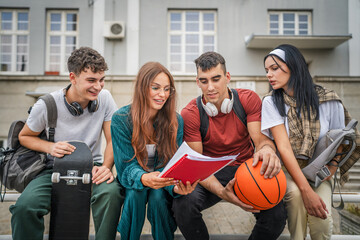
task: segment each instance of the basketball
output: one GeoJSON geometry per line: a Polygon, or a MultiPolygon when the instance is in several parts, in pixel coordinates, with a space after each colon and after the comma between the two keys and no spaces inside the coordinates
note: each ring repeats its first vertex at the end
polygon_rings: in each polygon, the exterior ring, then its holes
{"type": "Polygon", "coordinates": [[[260,175],[260,170],[262,162],[260,160],[255,167],[252,166],[253,158],[246,161],[240,165],[235,174],[235,180],[234,189],[235,193],[240,200],[245,204],[252,205],[255,209],[260,210],[264,210],[269,209],[277,205],[281,201],[285,194],[286,190],[286,178],[284,173],[281,169],[277,175],[270,179],[265,179],[263,175],[260,175]]]}

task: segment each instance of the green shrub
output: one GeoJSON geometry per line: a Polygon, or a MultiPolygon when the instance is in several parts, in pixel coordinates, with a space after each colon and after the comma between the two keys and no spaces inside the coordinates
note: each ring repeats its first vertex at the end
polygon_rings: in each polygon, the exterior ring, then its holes
{"type": "Polygon", "coordinates": [[[356,215],[359,216],[360,216],[360,206],[357,204],[346,204],[348,205],[344,208],[351,213],[356,215]]]}

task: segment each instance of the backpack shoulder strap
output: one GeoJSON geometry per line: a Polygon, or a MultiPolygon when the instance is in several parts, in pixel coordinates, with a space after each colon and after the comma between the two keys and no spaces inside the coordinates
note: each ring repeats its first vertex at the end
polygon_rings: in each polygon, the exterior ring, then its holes
{"type": "Polygon", "coordinates": [[[233,109],[238,118],[242,121],[245,126],[246,128],[247,126],[247,121],[246,116],[247,116],[245,111],[239,99],[239,97],[238,93],[236,89],[231,89],[231,90],[233,94],[234,100],[233,109]]]}
{"type": "MultiPolygon", "coordinates": [[[[207,133],[209,123],[209,119],[208,116],[203,108],[201,103],[202,99],[202,96],[198,96],[196,100],[197,106],[199,110],[200,120],[200,131],[202,139],[204,139],[207,133]]],[[[247,126],[246,113],[239,99],[239,97],[238,93],[235,89],[231,89],[233,96],[234,100],[233,109],[238,118],[242,121],[245,126],[246,128],[247,126]]]]}
{"type": "Polygon", "coordinates": [[[48,93],[48,94],[41,96],[40,99],[42,99],[45,103],[47,108],[47,112],[49,129],[49,141],[50,141],[54,142],[54,138],[56,125],[57,121],[57,108],[56,103],[52,95],[48,93]]]}
{"type": "Polygon", "coordinates": [[[202,140],[204,139],[207,133],[208,128],[209,124],[209,118],[207,114],[202,106],[201,102],[202,100],[202,96],[198,96],[196,100],[197,106],[199,111],[200,119],[200,131],[202,140]]]}

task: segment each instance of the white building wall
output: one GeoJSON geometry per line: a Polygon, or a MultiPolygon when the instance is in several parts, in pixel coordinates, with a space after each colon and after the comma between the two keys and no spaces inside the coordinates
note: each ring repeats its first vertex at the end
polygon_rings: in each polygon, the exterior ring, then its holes
{"type": "Polygon", "coordinates": [[[352,38],[349,42],[349,75],[352,76],[360,76],[360,21],[360,0],[349,0],[349,34],[350,32],[352,34],[352,38]]]}

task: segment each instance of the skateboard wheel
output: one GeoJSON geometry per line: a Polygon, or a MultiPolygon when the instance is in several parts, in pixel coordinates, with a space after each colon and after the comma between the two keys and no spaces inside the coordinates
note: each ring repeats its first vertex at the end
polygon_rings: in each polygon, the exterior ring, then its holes
{"type": "Polygon", "coordinates": [[[60,173],[59,172],[56,172],[52,173],[51,179],[52,183],[59,183],[60,181],[60,173]]]}
{"type": "Polygon", "coordinates": [[[86,173],[87,174],[83,174],[82,179],[83,184],[89,184],[91,182],[91,178],[90,174],[86,173]]]}

